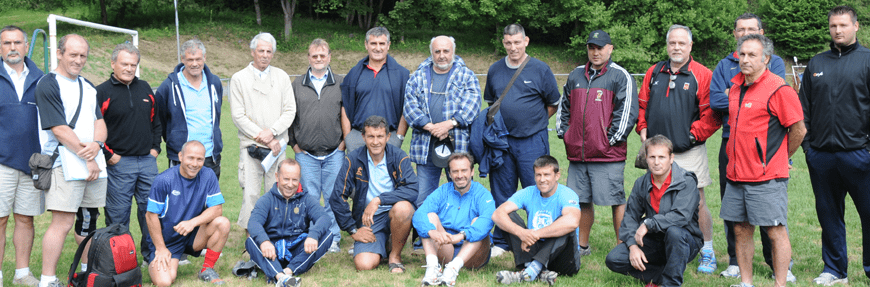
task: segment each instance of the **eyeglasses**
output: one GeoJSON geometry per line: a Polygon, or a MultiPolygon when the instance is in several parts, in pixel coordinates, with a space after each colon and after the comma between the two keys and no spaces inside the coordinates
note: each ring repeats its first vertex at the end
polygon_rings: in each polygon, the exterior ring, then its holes
{"type": "Polygon", "coordinates": [[[755,28],[751,28],[745,29],[747,28],[742,28],[740,29],[735,29],[735,32],[738,33],[745,33],[743,32],[755,33],[759,32],[759,29],[755,28]]]}
{"type": "Polygon", "coordinates": [[[673,74],[675,75],[670,75],[669,88],[670,89],[674,89],[675,87],[675,81],[677,77],[677,75],[673,74]]]}

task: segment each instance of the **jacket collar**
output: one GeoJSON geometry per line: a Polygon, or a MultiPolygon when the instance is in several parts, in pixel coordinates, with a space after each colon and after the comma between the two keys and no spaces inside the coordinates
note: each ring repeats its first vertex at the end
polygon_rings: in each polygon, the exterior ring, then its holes
{"type": "MultiPolygon", "coordinates": [[[[671,166],[671,183],[665,192],[665,194],[670,192],[673,190],[678,190],[683,189],[686,183],[685,175],[687,171],[678,165],[675,161],[671,166]]],[[[645,189],[647,190],[646,196],[648,197],[651,190],[653,186],[651,172],[648,171],[644,176],[644,182],[646,185],[645,189]]]]}
{"type": "MultiPolygon", "coordinates": [[[[276,184],[275,182],[270,190],[270,193],[278,199],[281,200],[287,200],[280,191],[278,187],[277,186],[277,181],[276,184]]],[[[302,198],[303,195],[305,195],[305,190],[303,189],[290,198],[289,199],[289,200],[293,200],[297,199],[302,198]]]]}
{"type": "MultiPolygon", "coordinates": [[[[691,71],[690,67],[693,63],[694,61],[692,56],[690,56],[690,57],[684,65],[679,69],[678,73],[687,73],[691,71]]],[[[664,65],[662,65],[662,70],[658,71],[661,72],[665,72],[670,73],[670,64],[671,64],[670,60],[666,60],[664,65]]]]}
{"type": "MultiPolygon", "coordinates": [[[[114,85],[126,85],[121,82],[115,77],[114,78],[114,73],[111,73],[109,78],[110,82],[114,85]]],[[[130,83],[129,85],[133,85],[134,83],[138,81],[138,77],[133,76],[135,77],[134,78],[130,83]]]]}
{"type": "MultiPolygon", "coordinates": [[[[33,62],[30,58],[25,56],[24,59],[25,66],[29,69],[29,73],[25,79],[24,88],[25,90],[33,83],[39,80],[43,76],[44,72],[36,66],[35,62],[33,62]]],[[[8,74],[4,68],[0,67],[0,78],[5,79],[11,83],[12,83],[11,78],[8,74]]],[[[2,58],[0,58],[0,61],[2,61],[2,58]]]]}
{"type": "MultiPolygon", "coordinates": [[[[609,66],[613,63],[612,59],[608,59],[607,63],[596,73],[596,76],[599,76],[605,74],[608,69],[609,66]]],[[[592,63],[588,61],[587,62],[585,66],[585,75],[588,80],[590,76],[590,72],[592,69],[592,63]]]]}
{"type": "Polygon", "coordinates": [[[745,85],[745,76],[742,72],[738,72],[738,74],[733,78],[731,80],[732,83],[737,85],[746,86],[750,86],[756,83],[759,83],[765,81],[767,77],[771,74],[772,74],[769,69],[765,69],[763,73],[759,78],[755,80],[755,82],[749,85],[745,85]]]}
{"type": "MultiPolygon", "coordinates": [[[[334,85],[335,83],[334,75],[331,69],[331,66],[327,66],[326,79],[326,83],[325,81],[324,87],[327,86],[334,85]]],[[[311,72],[311,67],[309,67],[307,71],[302,80],[302,85],[305,86],[314,87],[310,80],[311,72]]]]}
{"type": "Polygon", "coordinates": [[[834,53],[842,56],[843,55],[848,54],[857,49],[860,45],[856,38],[856,42],[841,49],[838,49],[836,45],[833,41],[830,43],[831,51],[834,53]]]}

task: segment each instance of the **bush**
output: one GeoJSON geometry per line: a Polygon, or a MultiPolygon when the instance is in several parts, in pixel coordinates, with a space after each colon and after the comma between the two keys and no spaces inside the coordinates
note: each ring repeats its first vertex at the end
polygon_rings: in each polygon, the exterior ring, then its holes
{"type": "Polygon", "coordinates": [[[777,54],[785,58],[796,56],[800,59],[808,59],[827,48],[830,42],[830,38],[827,26],[827,13],[837,4],[831,0],[760,0],[759,14],[766,23],[765,32],[774,42],[777,54]]]}

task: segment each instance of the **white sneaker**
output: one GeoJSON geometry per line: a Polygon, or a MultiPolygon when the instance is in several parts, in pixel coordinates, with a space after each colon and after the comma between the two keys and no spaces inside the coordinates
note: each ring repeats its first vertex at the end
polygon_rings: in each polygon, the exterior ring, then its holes
{"type": "MultiPolygon", "coordinates": [[[[796,278],[792,272],[791,270],[787,270],[787,274],[786,281],[792,283],[796,283],[796,278]]],[[[775,280],[775,275],[772,275],[771,278],[775,280]]]]}
{"type": "Polygon", "coordinates": [[[818,285],[828,286],[832,286],[834,284],[847,284],[848,282],[848,278],[839,278],[830,273],[826,272],[820,274],[817,278],[813,279],[813,282],[818,285]]]}
{"type": "Polygon", "coordinates": [[[451,287],[455,286],[457,277],[458,277],[458,270],[457,270],[448,266],[444,269],[444,271],[440,279],[442,283],[442,285],[445,285],[451,287]]]}
{"type": "Polygon", "coordinates": [[[491,249],[491,258],[494,258],[500,256],[506,252],[508,252],[508,251],[502,248],[497,246],[493,246],[491,249]]]}
{"type": "Polygon", "coordinates": [[[433,266],[424,266],[426,269],[424,276],[422,280],[422,286],[437,286],[441,285],[441,278],[442,274],[440,265],[435,265],[433,266]]]}
{"type": "Polygon", "coordinates": [[[729,265],[729,266],[719,274],[723,277],[740,278],[740,271],[739,266],[735,265],[729,265]]]}

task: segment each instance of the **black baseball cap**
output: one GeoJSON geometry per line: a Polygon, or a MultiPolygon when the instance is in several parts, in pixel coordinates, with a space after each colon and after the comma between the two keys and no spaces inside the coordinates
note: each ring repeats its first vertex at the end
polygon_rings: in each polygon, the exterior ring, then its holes
{"type": "Polygon", "coordinates": [[[592,32],[591,32],[586,43],[589,44],[593,44],[600,47],[603,47],[608,44],[611,44],[611,40],[609,34],[606,32],[602,30],[596,30],[592,32]]]}

